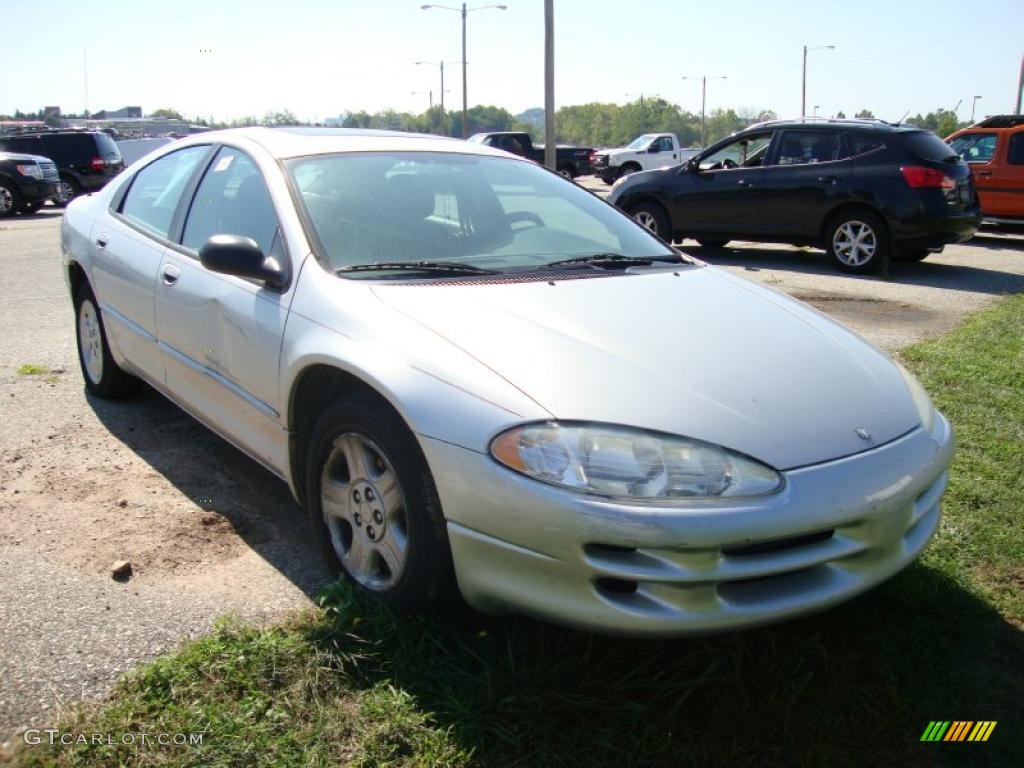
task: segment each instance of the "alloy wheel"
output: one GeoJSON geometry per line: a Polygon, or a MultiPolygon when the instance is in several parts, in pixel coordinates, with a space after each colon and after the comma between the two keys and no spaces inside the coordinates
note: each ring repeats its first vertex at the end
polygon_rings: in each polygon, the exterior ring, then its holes
{"type": "Polygon", "coordinates": [[[848,220],[837,228],[833,236],[832,245],[835,256],[842,263],[852,267],[860,267],[870,262],[875,255],[878,245],[877,237],[873,228],[864,222],[857,220],[848,220]]]}
{"type": "Polygon", "coordinates": [[[7,215],[14,209],[14,197],[12,192],[4,186],[0,186],[0,215],[7,215]]]}
{"type": "Polygon", "coordinates": [[[381,591],[391,588],[399,581],[405,568],[408,551],[408,526],[406,501],[396,472],[382,450],[366,436],[356,433],[346,433],[335,438],[321,477],[321,506],[334,551],[344,567],[354,580],[370,590],[381,591]]]}
{"type": "Polygon", "coordinates": [[[61,180],[58,184],[53,198],[60,204],[67,204],[74,196],[74,189],[68,181],[61,180]]]}
{"type": "Polygon", "coordinates": [[[89,299],[81,302],[79,310],[79,331],[81,355],[86,373],[93,384],[97,385],[101,382],[103,375],[103,359],[102,338],[98,315],[94,304],[89,299]]]}
{"type": "Polygon", "coordinates": [[[633,217],[635,221],[648,230],[655,234],[658,234],[658,230],[656,217],[649,212],[645,211],[638,211],[633,217]]]}

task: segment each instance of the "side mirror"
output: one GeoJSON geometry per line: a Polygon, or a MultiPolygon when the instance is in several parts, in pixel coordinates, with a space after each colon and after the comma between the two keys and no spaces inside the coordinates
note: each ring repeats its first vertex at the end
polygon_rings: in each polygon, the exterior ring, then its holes
{"type": "Polygon", "coordinates": [[[221,234],[212,236],[201,245],[199,255],[202,265],[212,271],[262,281],[269,287],[282,290],[287,283],[287,277],[283,269],[275,260],[264,255],[254,239],[242,236],[221,234]]]}
{"type": "Polygon", "coordinates": [[[685,167],[688,172],[696,173],[700,173],[699,157],[695,156],[690,158],[686,163],[685,167]]]}

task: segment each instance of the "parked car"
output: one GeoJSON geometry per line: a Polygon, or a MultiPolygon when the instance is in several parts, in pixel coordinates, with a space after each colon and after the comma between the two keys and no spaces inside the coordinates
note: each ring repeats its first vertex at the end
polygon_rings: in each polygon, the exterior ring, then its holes
{"type": "Polygon", "coordinates": [[[878,272],[887,254],[899,260],[918,261],[950,244],[970,239],[980,224],[980,212],[969,167],[942,140],[928,131],[876,121],[840,120],[797,120],[760,123],[717,143],[678,168],[635,174],[613,188],[608,199],[666,240],[677,241],[690,236],[706,247],[723,247],[731,238],[823,247],[840,270],[855,273],[878,272]]]}
{"type": "Polygon", "coordinates": [[[74,302],[80,362],[87,390],[101,398],[128,395],[147,382],[279,476],[309,511],[313,534],[332,569],[396,609],[426,609],[457,594],[484,612],[521,612],[602,632],[661,635],[733,629],[824,609],[871,588],[914,560],[936,530],[954,441],[948,424],[913,377],[880,351],[803,304],[675,251],[599,198],[526,160],[473,143],[385,132],[247,128],[189,137],[157,151],[95,195],[74,200],[62,219],[63,267],[74,302]]]}
{"type": "Polygon", "coordinates": [[[148,138],[125,139],[116,141],[119,150],[125,167],[129,166],[140,159],[144,157],[150,152],[162,147],[175,139],[168,137],[146,137],[148,138]]]}
{"type": "Polygon", "coordinates": [[[682,164],[701,151],[697,148],[682,148],[676,135],[669,133],[653,133],[641,135],[626,147],[614,149],[604,149],[595,151],[592,161],[594,172],[607,184],[611,184],[617,179],[635,172],[658,169],[682,164]]]}
{"type": "Polygon", "coordinates": [[[93,192],[100,189],[123,169],[123,161],[115,141],[105,133],[97,131],[48,131],[0,136],[0,150],[40,155],[51,158],[56,164],[59,175],[59,182],[52,201],[61,208],[79,194],[93,192]]]}
{"type": "Polygon", "coordinates": [[[972,168],[984,223],[1001,225],[1024,226],[1024,116],[1018,115],[993,116],[975,125],[952,134],[947,140],[955,151],[972,168]]]}
{"type": "MultiPolygon", "coordinates": [[[[524,132],[493,132],[475,134],[467,140],[471,142],[500,149],[541,164],[544,163],[544,145],[533,145],[530,135],[524,132]]],[[[589,159],[593,151],[589,148],[558,146],[556,150],[556,169],[559,174],[569,179],[573,179],[581,175],[587,175],[592,172],[589,159]]]]}
{"type": "Polygon", "coordinates": [[[56,167],[48,158],[16,153],[0,152],[0,217],[13,216],[16,212],[34,213],[54,194],[58,180],[56,167]]]}

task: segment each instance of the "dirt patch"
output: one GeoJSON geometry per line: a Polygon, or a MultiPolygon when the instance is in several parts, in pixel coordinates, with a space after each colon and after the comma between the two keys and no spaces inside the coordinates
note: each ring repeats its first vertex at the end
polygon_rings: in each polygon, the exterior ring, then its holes
{"type": "Polygon", "coordinates": [[[938,317],[939,313],[916,304],[905,301],[898,301],[877,297],[835,294],[804,291],[792,291],[791,295],[795,298],[810,304],[821,311],[854,328],[874,325],[920,327],[929,325],[938,317]]]}

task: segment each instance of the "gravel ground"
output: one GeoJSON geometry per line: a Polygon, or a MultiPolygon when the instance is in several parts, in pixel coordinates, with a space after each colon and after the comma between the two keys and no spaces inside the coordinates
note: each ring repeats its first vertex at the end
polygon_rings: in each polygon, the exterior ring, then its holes
{"type": "MultiPolygon", "coordinates": [[[[59,268],[59,211],[47,207],[37,216],[0,220],[0,518],[0,741],[13,740],[18,727],[49,727],[63,707],[104,694],[120,673],[208,630],[215,617],[230,613],[260,623],[309,604],[326,577],[306,536],[306,521],[283,484],[151,391],[127,403],[108,403],[85,397],[75,354],[73,316],[59,268]],[[110,564],[122,558],[133,562],[133,574],[126,582],[111,579],[110,564]],[[15,370],[25,364],[39,365],[43,372],[26,376],[15,370]]],[[[985,307],[1002,293],[1024,291],[1024,238],[988,235],[915,265],[893,265],[893,282],[837,274],[819,251],[749,244],[713,251],[683,246],[701,258],[804,299],[890,351],[950,329],[968,312],[985,307]]],[[[603,184],[584,183],[602,193],[603,184]]]]}

